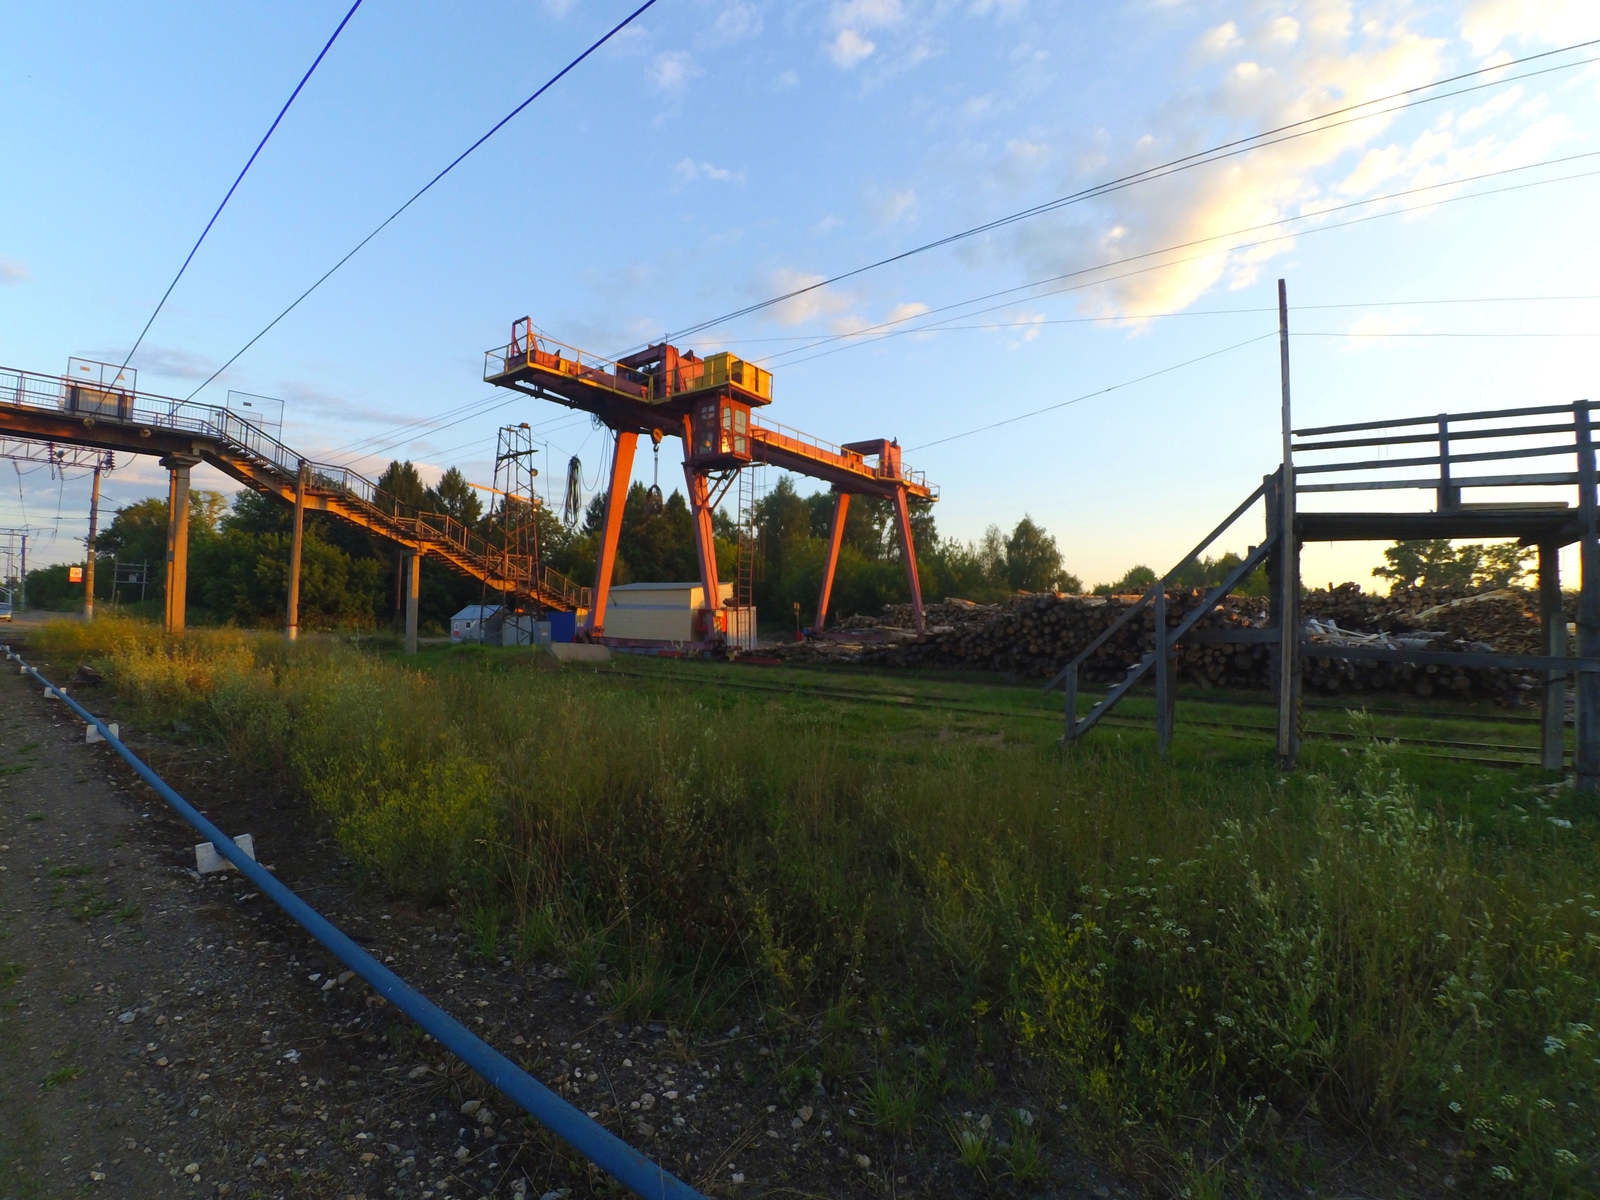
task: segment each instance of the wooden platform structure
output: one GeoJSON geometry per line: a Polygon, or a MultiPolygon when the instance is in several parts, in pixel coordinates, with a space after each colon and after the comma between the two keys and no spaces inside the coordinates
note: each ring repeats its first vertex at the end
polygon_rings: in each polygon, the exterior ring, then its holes
{"type": "Polygon", "coordinates": [[[184,630],[190,473],[202,461],[256,491],[276,496],[295,508],[286,630],[292,639],[298,628],[298,584],[304,512],[318,510],[391,541],[408,559],[406,638],[408,650],[415,650],[421,560],[430,555],[452,570],[482,582],[513,609],[526,605],[564,612],[582,611],[590,605],[590,590],[541,565],[534,556],[509,554],[454,518],[406,506],[348,467],[307,460],[235,410],[136,391],[113,366],[75,359],[67,375],[57,376],[0,367],[0,437],[30,442],[154,456],[169,470],[169,512],[166,628],[175,634],[184,630]]]}
{"type": "MultiPolygon", "coordinates": [[[[683,443],[683,466],[693,520],[703,596],[720,595],[711,516],[731,481],[749,464],[767,464],[829,482],[836,492],[835,512],[814,627],[824,627],[851,494],[874,496],[892,501],[912,601],[914,622],[919,632],[925,627],[909,506],[937,501],[939,491],[919,473],[904,467],[897,441],[882,439],[833,444],[753,415],[772,401],[771,374],[726,353],[701,358],[664,342],[614,361],[544,336],[526,316],[513,323],[511,342],[485,352],[484,379],[489,383],[589,413],[613,432],[613,450],[587,637],[602,641],[622,514],[639,436],[677,436],[683,443]]],[[[726,639],[725,614],[706,610],[696,647],[711,647],[726,639]]]]}
{"type": "Polygon", "coordinates": [[[1267,643],[1272,646],[1280,765],[1293,767],[1299,748],[1302,656],[1539,672],[1543,680],[1542,765],[1561,771],[1569,685],[1576,684],[1574,777],[1581,793],[1600,794],[1600,498],[1597,489],[1594,400],[1569,403],[1400,418],[1287,431],[1286,462],[1130,609],[1046,686],[1066,691],[1065,741],[1070,743],[1086,732],[1145,676],[1155,675],[1158,741],[1164,753],[1173,731],[1175,655],[1184,640],[1267,643]],[[1437,539],[1510,538],[1537,550],[1542,655],[1463,653],[1333,644],[1304,637],[1298,548],[1307,542],[1437,539]],[[1260,502],[1265,506],[1264,538],[1220,584],[1176,624],[1166,618],[1166,594],[1177,574],[1260,502]],[[1083,719],[1076,712],[1079,669],[1095,651],[1147,607],[1155,608],[1156,644],[1083,719]],[[1262,563],[1267,567],[1272,596],[1268,628],[1195,634],[1195,625],[1262,563]],[[1433,492],[1432,510],[1355,509],[1328,512],[1311,507],[1313,497],[1338,496],[1343,501],[1407,491],[1433,492]],[[1581,564],[1576,655],[1569,655],[1567,622],[1562,610],[1559,552],[1579,543],[1581,564]]]}

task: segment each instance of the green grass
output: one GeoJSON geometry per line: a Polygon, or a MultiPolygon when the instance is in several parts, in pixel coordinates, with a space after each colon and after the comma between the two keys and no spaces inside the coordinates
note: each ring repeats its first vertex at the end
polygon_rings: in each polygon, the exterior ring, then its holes
{"type": "MultiPolygon", "coordinates": [[[[1307,1121],[1369,1143],[1440,1146],[1463,1194],[1593,1195],[1599,1077],[1600,909],[1595,893],[1597,823],[1592,809],[1535,766],[1504,769],[1376,740],[1376,734],[1504,744],[1531,758],[1538,727],[1466,705],[1447,718],[1440,698],[1369,717],[1313,707],[1310,738],[1299,772],[1274,770],[1265,711],[1239,697],[1185,698],[1171,758],[1157,757],[1142,696],[1065,754],[1058,752],[1059,699],[1007,682],[621,659],[605,669],[559,669],[528,653],[439,648],[410,663],[223,632],[168,647],[152,635],[72,626],[53,636],[76,654],[96,635],[122,698],[163,719],[182,719],[254,768],[285,770],[351,856],[387,889],[456,903],[479,954],[554,959],[631,1021],[649,1015],[716,1032],[758,1010],[780,1086],[811,1079],[856,1104],[880,1136],[935,1135],[948,1089],[974,1106],[993,1102],[996,1063],[1019,1053],[1032,1062],[1033,1111],[1064,1114],[1075,1141],[1180,1189],[1222,1187],[1219,1163],[1297,1162],[1307,1121]]],[[[987,1178],[1039,1179],[1049,1160],[1042,1132],[1019,1119],[976,1142],[953,1126],[954,1153],[987,1178]]]]}

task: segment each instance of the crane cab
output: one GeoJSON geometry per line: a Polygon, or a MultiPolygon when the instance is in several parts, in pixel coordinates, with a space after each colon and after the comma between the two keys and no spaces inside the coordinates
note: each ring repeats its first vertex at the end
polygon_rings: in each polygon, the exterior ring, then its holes
{"type": "Polygon", "coordinates": [[[707,396],[694,402],[691,411],[691,443],[689,461],[693,467],[713,469],[734,468],[748,464],[752,458],[750,405],[724,394],[707,396]]]}

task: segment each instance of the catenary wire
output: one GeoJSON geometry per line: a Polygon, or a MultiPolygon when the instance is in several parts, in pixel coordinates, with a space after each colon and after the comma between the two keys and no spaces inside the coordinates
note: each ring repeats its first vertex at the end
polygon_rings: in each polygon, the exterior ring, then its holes
{"type": "Polygon", "coordinates": [[[263,149],[302,90],[362,3],[362,0],[355,1],[289,96],[210,218],[169,285],[161,297],[124,360],[118,374],[127,367],[167,301],[219,217],[263,149]]]}
{"type": "Polygon", "coordinates": [[[1240,349],[1278,335],[1277,330],[1269,332],[1106,387],[1093,390],[1069,399],[912,447],[907,448],[908,452],[914,452],[972,436],[1105,395],[1240,349]]]}
{"type": "Polygon", "coordinates": [[[1565,70],[1597,60],[1591,58],[1488,82],[1443,95],[1429,97],[1329,125],[1317,124],[1352,112],[1449,85],[1459,81],[1600,44],[1600,39],[1592,39],[1419,85],[1227,142],[1113,179],[909,249],[679,330],[668,339],[688,336],[721,323],[741,317],[907,258],[1074,204],[1240,154],[1339,127],[1352,121],[1371,119],[1395,111],[1489,87],[1496,87],[1555,71],[1565,70]]]}
{"type": "MultiPolygon", "coordinates": [[[[1179,251],[1301,221],[1307,221],[1339,212],[1525,171],[1600,157],[1600,151],[1592,151],[1416,187],[1327,207],[1310,212],[1244,227],[1077,269],[880,323],[847,333],[817,336],[807,345],[776,352],[757,361],[768,363],[824,345],[861,338],[866,335],[931,316],[1070,279],[1179,251]]],[[[1262,245],[1323,230],[1341,228],[1375,218],[1368,217],[1303,230],[1260,241],[1208,251],[1202,255],[1161,264],[1145,270],[1165,269],[1207,257],[1262,245]]],[[[1501,194],[1506,191],[1586,177],[1595,173],[1587,172],[1545,180],[1538,180],[1512,188],[1493,189],[1376,215],[1385,216],[1402,214],[1478,197],[1501,194]]],[[[1136,270],[1081,286],[1094,286],[1145,272],[1136,270]]],[[[939,327],[942,322],[916,326],[911,332],[939,327]]],[[[1078,289],[1074,287],[1043,293],[1047,296],[1078,289]]],[[[981,314],[988,309],[949,319],[956,320],[981,314]]]]}
{"type": "MultiPolygon", "coordinates": [[[[1034,298],[1039,299],[1098,286],[1212,257],[1219,253],[1229,253],[1343,228],[1458,202],[1517,191],[1544,185],[1600,176],[1600,171],[1589,171],[1432,201],[1427,203],[1260,239],[1198,254],[1044,292],[1034,298]]],[[[907,329],[890,329],[886,327],[939,311],[960,307],[979,301],[971,300],[888,322],[852,334],[834,335],[818,339],[813,345],[818,346],[842,340],[846,345],[790,361],[789,366],[829,356],[855,347],[909,334],[939,331],[946,322],[959,320],[1004,308],[1004,304],[936,322],[907,329]],[[885,329],[869,338],[863,335],[885,329]]],[[[1118,263],[1107,263],[1055,277],[1061,279],[1108,269],[1118,263]]],[[[1180,247],[1171,247],[1121,261],[1125,262],[1169,252],[1180,247]]],[[[799,353],[811,347],[799,347],[758,361],[768,361],[793,353],[799,353]]],[[[1037,282],[992,295],[999,295],[1040,286],[1047,281],[1037,282]]]]}
{"type": "Polygon", "coordinates": [[[185,400],[191,400],[253,346],[389,225],[463,161],[542,95],[654,4],[657,0],[645,0],[642,4],[554,75],[454,159],[378,225],[247,342],[192,392],[185,400]]]}

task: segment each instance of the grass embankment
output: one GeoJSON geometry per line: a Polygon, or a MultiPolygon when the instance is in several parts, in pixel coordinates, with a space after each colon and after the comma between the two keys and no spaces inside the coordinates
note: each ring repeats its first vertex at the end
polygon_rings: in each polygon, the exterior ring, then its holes
{"type": "MultiPolygon", "coordinates": [[[[789,675],[629,661],[610,672],[564,672],[527,652],[439,651],[416,668],[344,649],[222,633],[169,644],[145,627],[106,622],[51,627],[39,647],[105,661],[122,696],[152,718],[182,717],[250,764],[288,772],[354,858],[395,891],[456,899],[483,952],[555,956],[629,1018],[657,1015],[709,1029],[756,1002],[783,1050],[775,1060],[788,1086],[843,1088],[887,1134],[939,1119],[941,1095],[994,1088],[996,1057],[1014,1047],[1014,1084],[1062,1105],[1079,1138],[1122,1163],[1213,1196],[1258,1168],[1311,1185],[1325,1165],[1301,1134],[1313,1125],[1426,1150],[1463,1191],[1592,1194],[1600,1069],[1600,911],[1594,895],[1597,826],[1588,808],[1538,775],[1415,760],[1374,748],[1315,748],[1310,769],[1282,779],[1256,745],[1186,732],[1165,764],[1142,733],[1103,730],[1060,759],[1049,724],[1025,717],[1033,701],[972,687],[968,713],[716,688],[718,679],[776,683],[789,675]]],[[[1004,1160],[1025,1181],[1033,1152],[1020,1125],[1004,1160]]],[[[963,1157],[983,1162],[989,1132],[957,1130],[963,1157]]],[[[882,686],[917,699],[914,681],[882,686]]]]}

